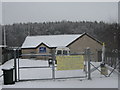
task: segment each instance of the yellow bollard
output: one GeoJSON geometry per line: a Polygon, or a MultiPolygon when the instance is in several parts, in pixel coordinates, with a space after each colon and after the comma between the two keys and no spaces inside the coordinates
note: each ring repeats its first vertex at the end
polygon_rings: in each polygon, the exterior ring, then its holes
{"type": "Polygon", "coordinates": [[[108,75],[108,70],[106,66],[104,65],[106,64],[101,64],[101,74],[104,75],[108,75]]]}

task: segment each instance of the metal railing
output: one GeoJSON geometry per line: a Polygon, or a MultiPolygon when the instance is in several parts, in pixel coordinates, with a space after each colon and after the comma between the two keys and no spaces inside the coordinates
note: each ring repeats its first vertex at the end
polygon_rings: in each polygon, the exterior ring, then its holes
{"type": "MultiPolygon", "coordinates": [[[[49,66],[37,66],[31,67],[33,66],[28,67],[24,66],[26,67],[22,67],[19,65],[19,55],[17,59],[16,57],[17,49],[14,49],[14,63],[15,75],[15,79],[16,83],[18,81],[22,81],[37,80],[51,80],[60,79],[75,78],[87,78],[88,76],[88,80],[91,80],[91,76],[90,65],[90,57],[91,51],[90,53],[90,48],[87,48],[83,54],[82,52],[82,56],[84,54],[86,58],[85,62],[86,61],[88,61],[88,63],[86,62],[84,63],[87,64],[88,64],[88,69],[87,69],[85,69],[85,76],[75,76],[61,77],[55,77],[55,69],[56,67],[55,62],[56,58],[55,54],[55,50],[52,50],[52,54],[47,55],[41,54],[43,55],[38,54],[34,54],[32,55],[35,56],[48,56],[52,57],[52,63],[51,67],[49,66]],[[30,69],[31,68],[51,68],[52,70],[52,77],[50,78],[34,79],[21,79],[20,76],[20,69],[30,69]],[[89,71],[86,71],[87,70],[89,71]]],[[[25,56],[29,55],[29,56],[33,54],[31,54],[21,54],[20,56],[25,56]]],[[[87,68],[87,65],[86,64],[86,68],[87,68]]]]}

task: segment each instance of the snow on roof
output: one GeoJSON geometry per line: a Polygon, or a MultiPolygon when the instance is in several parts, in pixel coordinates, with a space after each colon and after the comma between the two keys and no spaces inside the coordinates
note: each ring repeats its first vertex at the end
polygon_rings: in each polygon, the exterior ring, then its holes
{"type": "Polygon", "coordinates": [[[66,46],[75,40],[83,34],[71,34],[73,35],[69,34],[71,35],[48,35],[34,36],[27,36],[21,48],[34,48],[41,44],[42,43],[43,43],[49,47],[55,47],[62,46],[66,46]]]}

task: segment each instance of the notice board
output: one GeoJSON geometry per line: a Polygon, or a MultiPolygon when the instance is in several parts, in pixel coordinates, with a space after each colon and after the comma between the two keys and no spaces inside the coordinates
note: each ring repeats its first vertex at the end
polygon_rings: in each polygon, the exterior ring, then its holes
{"type": "Polygon", "coordinates": [[[68,55],[64,56],[56,56],[57,64],[57,70],[72,70],[83,69],[84,67],[84,59],[83,55],[72,55],[66,56],[68,55]]]}

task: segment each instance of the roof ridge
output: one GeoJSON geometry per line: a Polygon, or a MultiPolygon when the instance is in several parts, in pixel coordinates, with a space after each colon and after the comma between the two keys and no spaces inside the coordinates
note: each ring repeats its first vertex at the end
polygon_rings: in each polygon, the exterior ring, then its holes
{"type": "Polygon", "coordinates": [[[57,35],[41,35],[29,36],[26,37],[34,37],[47,36],[56,36],[69,35],[83,35],[81,34],[59,34],[57,35]]]}

